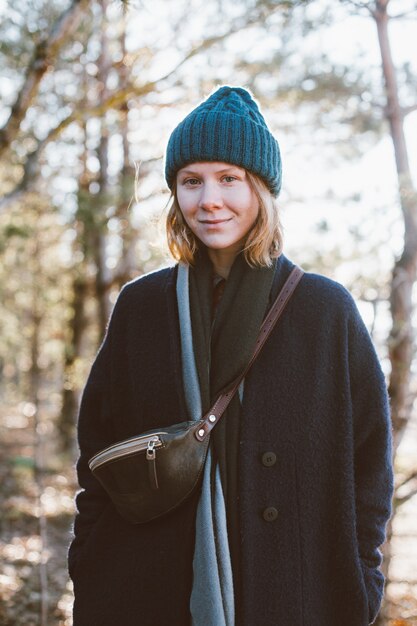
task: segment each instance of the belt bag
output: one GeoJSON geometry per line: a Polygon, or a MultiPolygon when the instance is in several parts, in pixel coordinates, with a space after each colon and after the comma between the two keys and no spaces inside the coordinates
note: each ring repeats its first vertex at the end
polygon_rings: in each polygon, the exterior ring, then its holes
{"type": "Polygon", "coordinates": [[[162,428],[153,429],[136,436],[116,443],[99,452],[89,460],[89,468],[108,493],[120,515],[128,521],[135,524],[148,522],[169,513],[190,497],[200,483],[208,450],[211,431],[220,419],[237,390],[241,382],[255,360],[285,307],[304,272],[301,268],[295,266],[271,308],[260,329],[253,354],[244,371],[222,392],[208,412],[199,421],[186,421],[162,428]]]}

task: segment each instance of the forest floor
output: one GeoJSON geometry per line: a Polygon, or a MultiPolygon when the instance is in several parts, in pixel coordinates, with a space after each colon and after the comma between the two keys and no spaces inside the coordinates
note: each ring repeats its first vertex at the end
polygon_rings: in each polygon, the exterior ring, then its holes
{"type": "Polygon", "coordinates": [[[72,626],[72,585],[67,574],[66,555],[71,536],[74,511],[75,474],[73,460],[67,461],[56,452],[56,442],[51,428],[52,422],[39,423],[36,428],[34,423],[33,406],[29,403],[22,403],[16,407],[0,408],[0,626],[72,626]],[[40,466],[44,471],[36,471],[40,466]]]}
{"type": "MultiPolygon", "coordinates": [[[[66,558],[74,515],[74,497],[76,482],[73,455],[59,455],[52,411],[36,424],[33,404],[20,402],[14,406],[6,407],[0,404],[0,626],[72,626],[71,616],[73,599],[72,586],[68,576],[66,558]]],[[[398,570],[397,580],[410,580],[415,578],[415,565],[417,559],[413,557],[407,568],[406,556],[416,552],[417,543],[415,506],[409,505],[398,519],[399,534],[392,544],[398,556],[393,568],[398,570]],[[401,537],[401,532],[412,538],[410,542],[401,537]]],[[[396,603],[387,626],[417,626],[417,606],[416,587],[393,583],[390,587],[395,593],[396,603]]]]}

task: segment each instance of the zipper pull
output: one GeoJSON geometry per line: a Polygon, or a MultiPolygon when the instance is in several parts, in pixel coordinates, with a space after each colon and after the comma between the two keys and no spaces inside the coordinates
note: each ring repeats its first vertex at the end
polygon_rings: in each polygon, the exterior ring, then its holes
{"type": "Polygon", "coordinates": [[[156,467],[156,454],[155,445],[158,441],[158,438],[154,437],[156,438],[150,440],[147,447],[146,454],[146,458],[149,463],[148,464],[149,477],[152,489],[156,490],[159,488],[156,467]]]}

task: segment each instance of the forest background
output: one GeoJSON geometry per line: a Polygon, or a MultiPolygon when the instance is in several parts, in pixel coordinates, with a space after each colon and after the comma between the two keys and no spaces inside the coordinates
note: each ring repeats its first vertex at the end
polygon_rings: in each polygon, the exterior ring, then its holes
{"type": "Polygon", "coordinates": [[[417,422],[415,404],[417,389],[415,289],[417,258],[417,2],[409,0],[137,0],[129,2],[100,0],[0,0],[0,456],[0,623],[5,626],[71,625],[72,588],[65,568],[74,510],[76,444],[75,425],[80,395],[120,286],[134,277],[170,262],[164,235],[164,217],[169,196],[163,180],[163,152],[171,129],[218,84],[244,85],[253,91],[281,145],[284,165],[284,184],[280,199],[286,254],[307,270],[316,271],[342,282],[353,294],[375,342],[387,380],[390,395],[395,449],[396,486],[394,514],[384,551],[384,571],[387,577],[386,598],[378,620],[379,626],[417,625],[417,422]]]}

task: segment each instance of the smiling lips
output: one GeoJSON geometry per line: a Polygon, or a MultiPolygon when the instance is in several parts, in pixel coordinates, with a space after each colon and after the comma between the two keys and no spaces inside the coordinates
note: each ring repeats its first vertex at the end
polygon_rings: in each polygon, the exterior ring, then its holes
{"type": "Polygon", "coordinates": [[[229,218],[225,219],[207,220],[200,220],[199,219],[200,223],[208,225],[215,225],[225,223],[231,220],[233,218],[229,218]]]}

